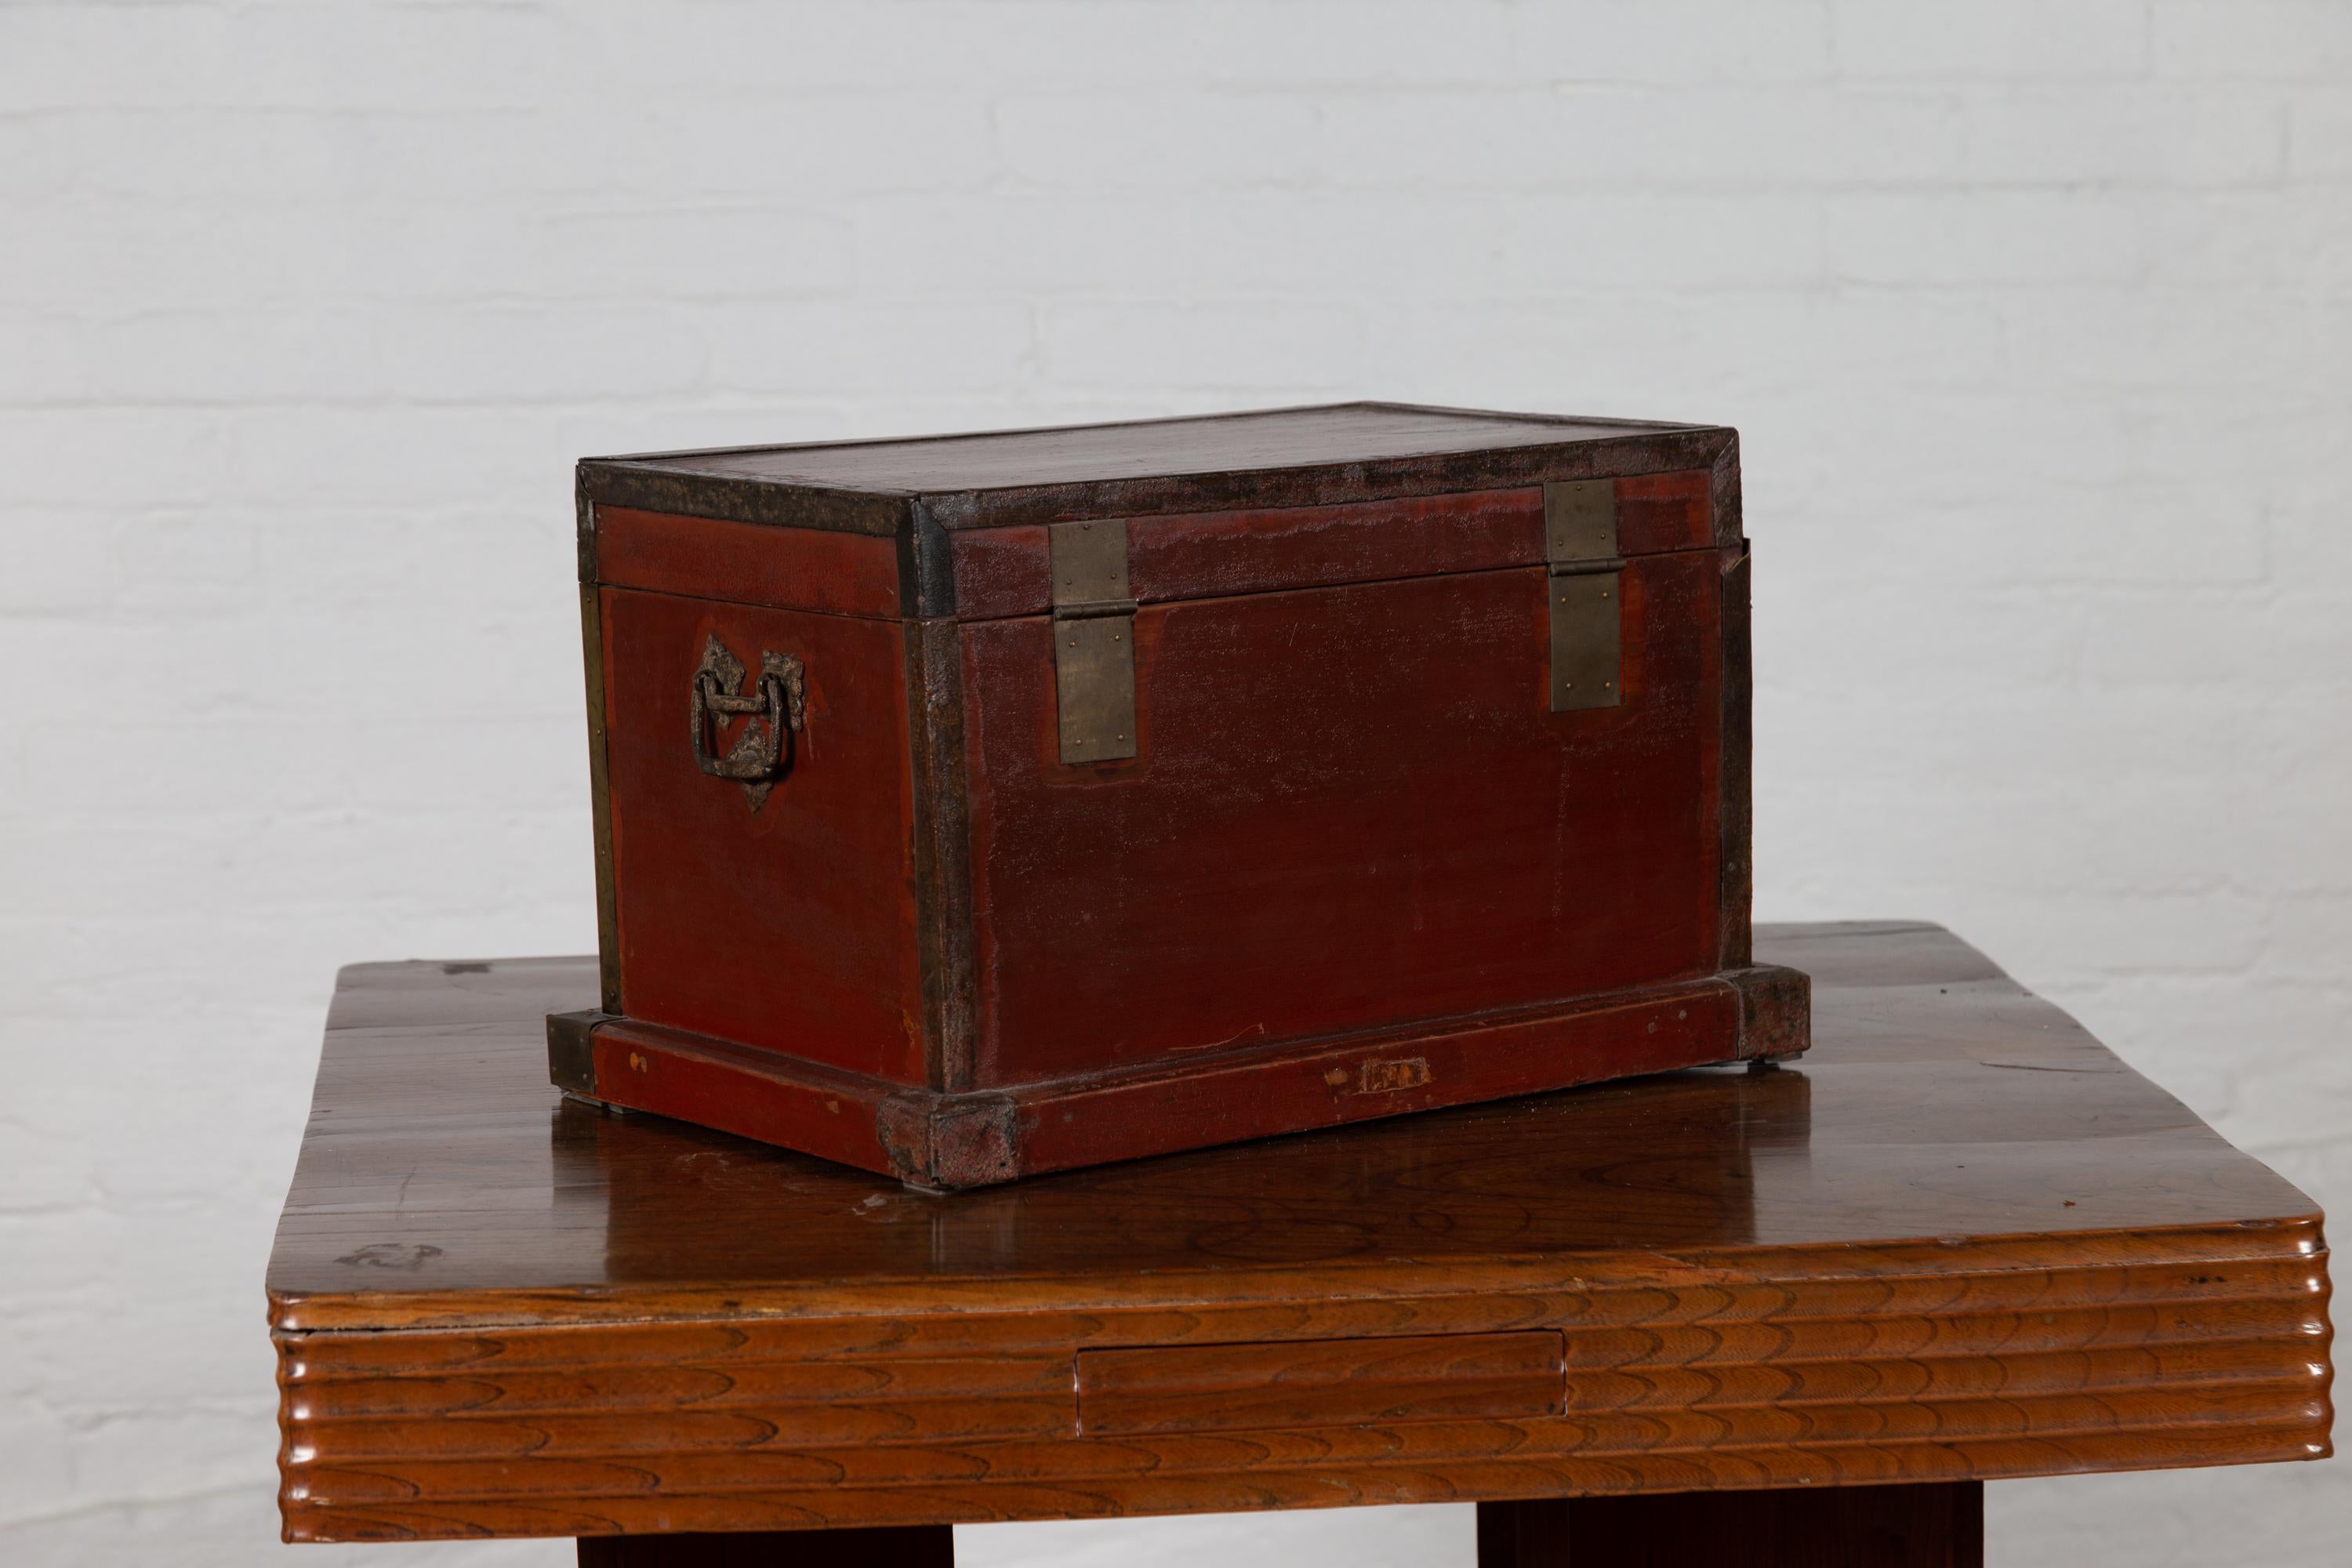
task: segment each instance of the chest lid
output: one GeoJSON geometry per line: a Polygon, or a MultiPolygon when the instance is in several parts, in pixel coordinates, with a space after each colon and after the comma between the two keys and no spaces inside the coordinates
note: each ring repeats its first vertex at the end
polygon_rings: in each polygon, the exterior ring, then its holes
{"type": "Polygon", "coordinates": [[[859,614],[966,621],[1281,590],[1697,548],[1738,539],[1738,438],[1726,427],[1356,403],[1038,430],[588,458],[579,467],[583,580],[859,614]]]}
{"type": "Polygon", "coordinates": [[[1360,403],[1198,417],[933,437],[734,448],[588,459],[580,465],[583,581],[717,599],[889,618],[981,621],[1050,616],[1064,763],[1108,762],[1136,754],[1135,640],[1138,609],[1154,605],[1527,567],[1545,569],[1552,710],[1615,706],[1625,614],[1620,577],[1629,557],[1730,545],[1739,538],[1736,435],[1727,428],[1360,403]]]}
{"type": "Polygon", "coordinates": [[[603,504],[724,517],[751,522],[888,535],[918,531],[927,519],[947,531],[1091,518],[1312,505],[1713,465],[1733,443],[1733,432],[1723,426],[1440,408],[1374,401],[1208,416],[919,437],[702,449],[586,458],[580,466],[585,498],[603,504]]]}

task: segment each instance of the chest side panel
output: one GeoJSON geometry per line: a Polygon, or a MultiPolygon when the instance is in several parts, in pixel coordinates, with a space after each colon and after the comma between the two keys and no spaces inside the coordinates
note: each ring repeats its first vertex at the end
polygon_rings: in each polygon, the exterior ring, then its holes
{"type": "MultiPolygon", "coordinates": [[[[790,1052],[808,1059],[908,1082],[922,1082],[904,643],[902,623],[763,607],[608,587],[601,591],[617,932],[623,1009],[634,1018],[790,1052]],[[713,637],[741,668],[719,687],[729,693],[753,692],[766,654],[802,660],[805,683],[803,729],[790,739],[786,771],[756,801],[742,782],[708,774],[697,763],[689,724],[695,682],[713,637]]],[[[720,759],[767,721],[761,715],[709,715],[706,752],[720,759]]]]}
{"type": "Polygon", "coordinates": [[[1614,991],[1713,971],[1717,931],[1722,679],[1717,552],[1704,549],[1630,558],[1622,577],[1622,702],[1559,714],[1549,710],[1548,574],[1540,565],[1141,606],[1134,620],[1138,755],[1124,762],[1065,767],[1058,759],[1052,621],[1028,616],[963,626],[981,1079],[1016,1082],[1614,991]]]}

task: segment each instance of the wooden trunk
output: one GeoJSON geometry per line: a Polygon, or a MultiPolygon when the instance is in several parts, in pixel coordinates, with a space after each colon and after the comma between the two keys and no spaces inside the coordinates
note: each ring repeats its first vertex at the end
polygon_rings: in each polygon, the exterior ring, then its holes
{"type": "Polygon", "coordinates": [[[603,1008],[549,1020],[552,1079],[581,1098],[678,1117],[943,1188],[1658,1070],[1801,1052],[1808,1040],[1804,977],[1749,960],[1748,575],[1733,431],[1354,404],[1346,406],[995,435],[590,459],[580,466],[581,555],[596,817],[603,1008]]]}

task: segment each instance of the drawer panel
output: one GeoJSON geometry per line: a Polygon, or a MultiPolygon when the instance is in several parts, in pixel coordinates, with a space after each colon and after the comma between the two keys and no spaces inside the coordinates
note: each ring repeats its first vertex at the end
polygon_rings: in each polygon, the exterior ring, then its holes
{"type": "Polygon", "coordinates": [[[1084,1351],[1076,1358],[1078,1412],[1082,1436],[1098,1436],[1315,1426],[1406,1421],[1532,1417],[1561,1413],[1565,1395],[1563,1342],[1557,1331],[1084,1351]]]}

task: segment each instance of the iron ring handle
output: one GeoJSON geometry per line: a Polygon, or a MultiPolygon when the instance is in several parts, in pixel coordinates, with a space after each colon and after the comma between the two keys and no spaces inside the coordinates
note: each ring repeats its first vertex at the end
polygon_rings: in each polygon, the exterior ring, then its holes
{"type": "Polygon", "coordinates": [[[760,674],[751,693],[737,694],[745,668],[713,634],[692,677],[689,700],[690,745],[697,765],[703,773],[751,784],[779,778],[790,763],[786,734],[803,729],[805,704],[804,664],[794,656],[762,650],[760,674]],[[710,733],[712,719],[754,715],[731,750],[723,755],[714,754],[710,733]]]}

